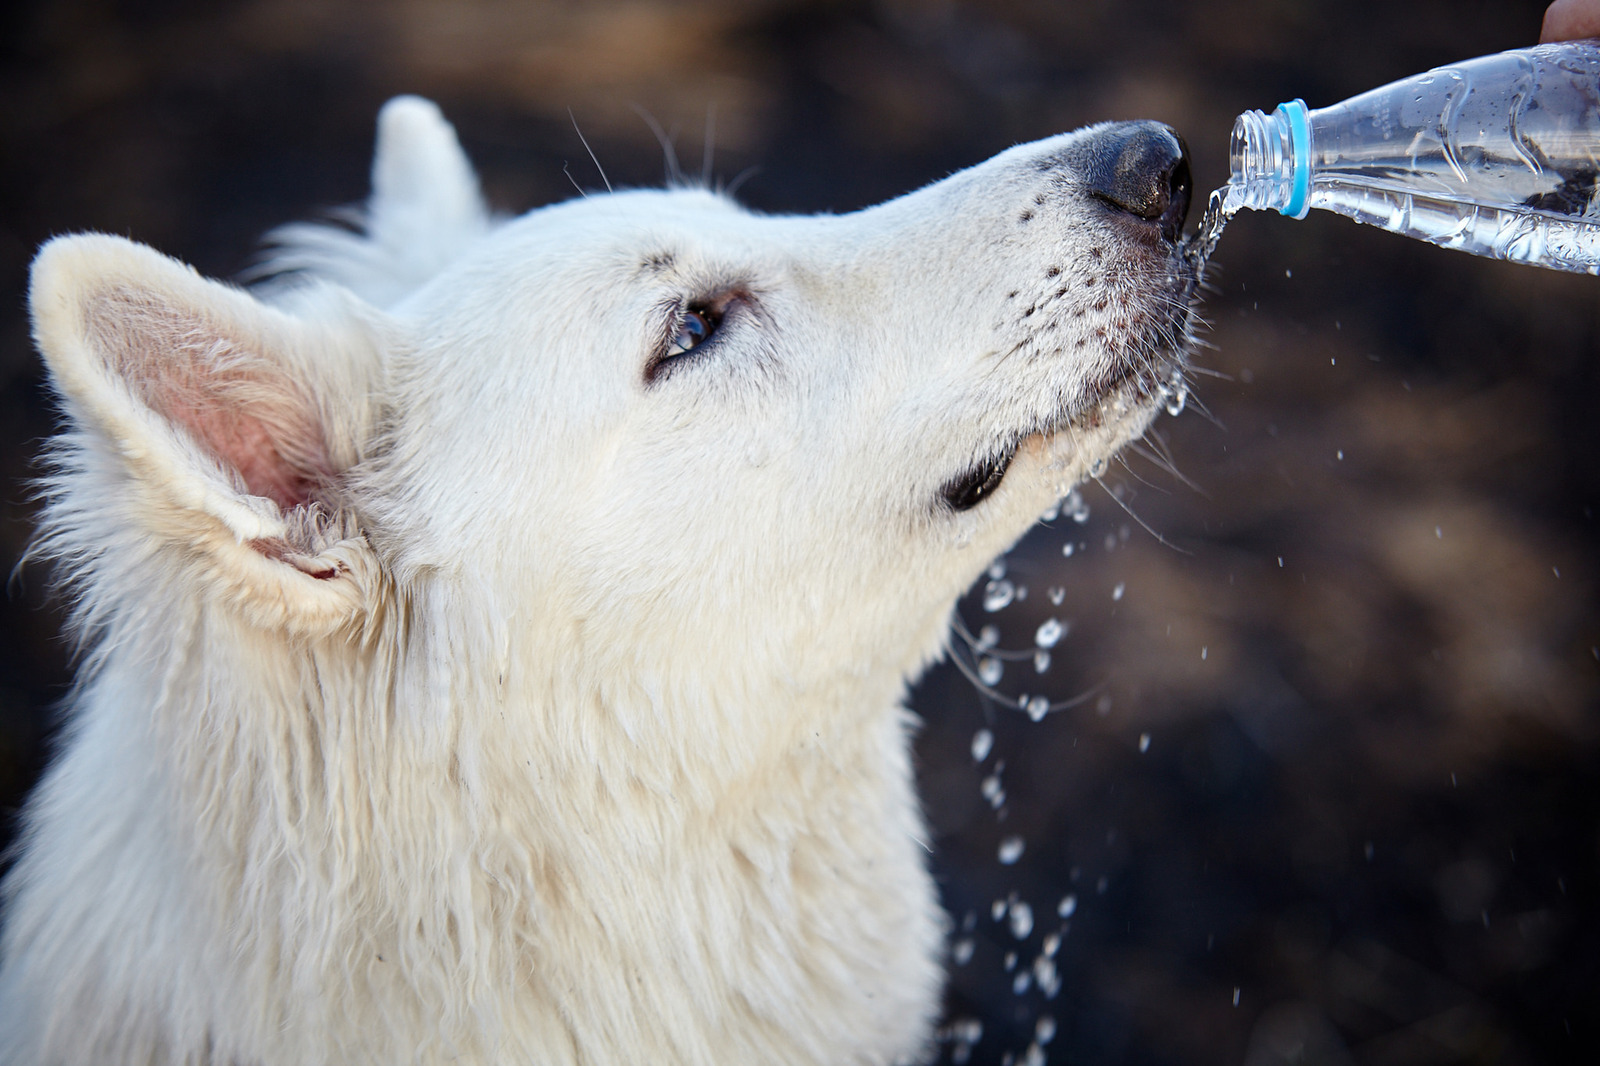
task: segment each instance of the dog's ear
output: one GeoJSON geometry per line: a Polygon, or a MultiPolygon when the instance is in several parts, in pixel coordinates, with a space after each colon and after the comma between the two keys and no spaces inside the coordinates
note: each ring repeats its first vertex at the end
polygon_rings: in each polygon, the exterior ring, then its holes
{"type": "Polygon", "coordinates": [[[306,273],[342,284],[376,307],[390,307],[439,273],[490,228],[490,216],[481,195],[477,177],[454,132],[435,104],[414,95],[392,98],[380,111],[370,199],[358,219],[364,232],[358,234],[337,226],[301,223],[280,227],[268,236],[275,249],[261,271],[265,274],[306,273]]]}
{"type": "Polygon", "coordinates": [[[54,239],[41,250],[33,266],[30,293],[35,339],[75,428],[51,482],[53,536],[69,540],[65,554],[93,558],[121,537],[140,552],[172,547],[261,623],[316,630],[352,621],[368,600],[378,567],[341,498],[341,482],[370,436],[380,360],[381,315],[337,290],[301,294],[319,313],[301,318],[267,306],[242,290],[203,278],[186,266],[134,242],[95,234],[54,239]]]}

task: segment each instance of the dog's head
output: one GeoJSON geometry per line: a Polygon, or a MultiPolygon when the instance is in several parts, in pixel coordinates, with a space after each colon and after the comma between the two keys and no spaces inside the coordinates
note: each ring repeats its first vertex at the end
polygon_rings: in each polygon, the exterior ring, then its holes
{"type": "Polygon", "coordinates": [[[443,574],[516,623],[555,633],[581,653],[637,664],[716,659],[737,641],[740,677],[779,677],[789,686],[827,685],[835,673],[913,672],[937,649],[952,600],[1056,499],[1143,431],[1183,373],[1196,269],[1178,247],[1190,189],[1181,142],[1157,123],[1104,125],[1014,148],[985,163],[876,208],[840,216],[762,217],[704,189],[589,196],[492,225],[452,132],[428,103],[404,98],[385,109],[366,234],[303,226],[284,232],[278,264],[302,278],[265,303],[123,240],[80,236],[51,242],[36,263],[32,297],[39,345],[82,432],[71,519],[97,536],[168,545],[167,571],[185,568],[257,623],[328,636],[368,626],[376,600],[443,574]]]}

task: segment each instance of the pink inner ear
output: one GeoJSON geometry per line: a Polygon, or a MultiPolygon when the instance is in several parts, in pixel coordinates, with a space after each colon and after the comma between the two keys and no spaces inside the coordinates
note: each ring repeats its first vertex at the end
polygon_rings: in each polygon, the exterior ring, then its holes
{"type": "Polygon", "coordinates": [[[161,400],[151,397],[151,405],[173,422],[187,430],[207,451],[239,474],[248,493],[271,499],[285,510],[310,503],[317,482],[327,477],[326,469],[307,469],[305,462],[291,462],[282,455],[279,441],[269,429],[267,420],[256,415],[246,406],[231,409],[203,403],[187,403],[183,397],[169,396],[161,400]]]}
{"type": "Polygon", "coordinates": [[[111,367],[150,408],[186,434],[239,477],[247,494],[267,497],[286,510],[309,503],[332,475],[322,425],[308,396],[273,359],[192,310],[153,304],[139,293],[113,292],[93,302],[88,323],[111,367]]]}

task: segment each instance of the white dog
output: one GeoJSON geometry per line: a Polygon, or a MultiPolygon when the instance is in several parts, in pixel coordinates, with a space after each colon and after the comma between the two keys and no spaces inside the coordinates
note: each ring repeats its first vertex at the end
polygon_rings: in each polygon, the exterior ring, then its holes
{"type": "Polygon", "coordinates": [[[1183,365],[1196,266],[1176,244],[1189,194],[1181,142],[1156,123],[1102,126],[1028,145],[877,208],[837,217],[759,217],[706,190],[637,191],[579,199],[505,222],[490,219],[453,132],[430,103],[403,97],[384,108],[365,234],[310,226],[285,230],[277,266],[301,280],[252,297],[121,238],[75,235],[50,242],[35,261],[31,295],[36,337],[73,428],[56,444],[41,554],[55,560],[74,596],[87,657],[57,760],[32,799],[7,894],[0,990],[0,1060],[7,1064],[884,1063],[927,1056],[940,1001],[942,926],[910,770],[905,685],[942,651],[955,597],[1052,502],[1146,426],[1183,365]]]}

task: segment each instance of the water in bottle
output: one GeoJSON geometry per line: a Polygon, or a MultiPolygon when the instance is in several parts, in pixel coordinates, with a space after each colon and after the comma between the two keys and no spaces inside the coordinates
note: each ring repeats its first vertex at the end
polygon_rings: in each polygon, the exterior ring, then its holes
{"type": "Polygon", "coordinates": [[[1242,208],[1271,209],[1302,219],[1313,206],[1446,247],[1486,256],[1593,274],[1600,268],[1600,41],[1579,41],[1514,50],[1428,71],[1322,109],[1310,110],[1298,99],[1268,114],[1253,110],[1238,117],[1232,134],[1230,182],[1213,195],[1190,254],[1207,259],[1228,219],[1242,208]]]}

